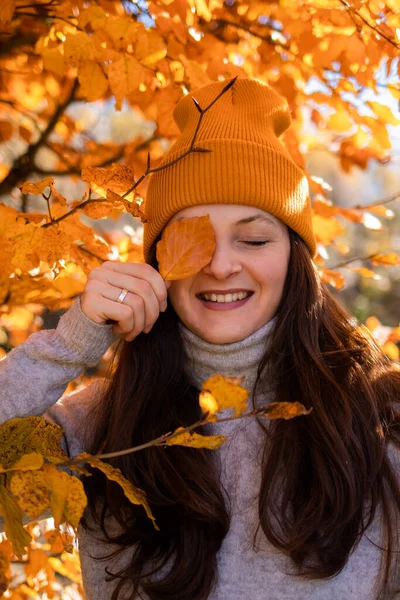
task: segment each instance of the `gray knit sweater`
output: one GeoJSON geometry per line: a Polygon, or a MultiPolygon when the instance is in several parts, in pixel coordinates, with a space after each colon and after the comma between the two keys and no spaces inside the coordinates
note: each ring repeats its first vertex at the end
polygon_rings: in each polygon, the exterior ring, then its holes
{"type": "MultiPolygon", "coordinates": [[[[258,534],[256,551],[252,546],[253,535],[257,526],[257,495],[260,484],[260,451],[262,447],[262,431],[253,418],[212,425],[212,433],[222,433],[228,436],[228,441],[219,449],[221,468],[221,482],[231,505],[231,526],[218,554],[218,584],[209,600],[375,600],[374,587],[380,567],[381,554],[375,544],[380,542],[379,522],[377,518],[353,552],[341,573],[330,579],[308,581],[295,576],[290,560],[268,542],[262,533],[258,534]]],[[[61,318],[55,330],[45,330],[32,334],[25,343],[12,350],[0,363],[0,422],[18,416],[43,415],[61,425],[65,431],[65,441],[71,456],[85,450],[87,444],[80,429],[82,418],[90,409],[92,401],[101,390],[102,380],[97,380],[81,391],[62,396],[69,382],[79,376],[86,367],[95,365],[117,336],[112,332],[111,325],[100,325],[92,322],[81,310],[79,297],[61,318]]],[[[243,341],[230,344],[217,345],[206,342],[181,325],[189,360],[188,373],[199,389],[202,382],[214,372],[230,376],[245,376],[244,385],[250,389],[255,379],[256,370],[275,322],[274,318],[243,341]]],[[[129,559],[128,554],[106,563],[93,558],[110,551],[110,547],[104,547],[80,526],[78,530],[84,588],[87,600],[109,600],[115,583],[104,582],[105,566],[115,573],[129,559]]],[[[268,395],[256,399],[256,403],[265,403],[270,399],[268,395]]],[[[400,457],[392,448],[391,455],[396,464],[400,457]]],[[[400,599],[400,593],[392,598],[400,599]]]]}

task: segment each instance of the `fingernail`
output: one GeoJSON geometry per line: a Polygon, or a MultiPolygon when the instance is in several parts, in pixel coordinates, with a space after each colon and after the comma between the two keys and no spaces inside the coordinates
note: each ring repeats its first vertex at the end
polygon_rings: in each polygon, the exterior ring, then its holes
{"type": "Polygon", "coordinates": [[[143,332],[147,334],[152,328],[152,326],[151,326],[149,327],[148,327],[143,330],[143,332]]]}
{"type": "Polygon", "coordinates": [[[160,308],[161,312],[164,312],[167,308],[168,305],[166,300],[161,303],[160,308]]]}

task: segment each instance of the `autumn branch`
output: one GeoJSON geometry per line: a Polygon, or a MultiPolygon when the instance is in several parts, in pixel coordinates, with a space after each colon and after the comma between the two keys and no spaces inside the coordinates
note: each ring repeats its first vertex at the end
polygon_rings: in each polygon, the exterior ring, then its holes
{"type": "MultiPolygon", "coordinates": [[[[264,416],[271,419],[288,419],[304,415],[310,414],[313,409],[306,409],[300,402],[274,402],[254,409],[246,413],[237,414],[230,417],[218,418],[209,419],[210,413],[205,413],[204,417],[191,425],[163,435],[144,444],[126,449],[109,453],[94,455],[98,459],[109,459],[134,453],[151,447],[164,446],[168,445],[169,441],[186,433],[190,433],[196,429],[209,423],[221,423],[228,422],[240,419],[253,418],[259,416],[264,416]]],[[[67,467],[84,462],[89,462],[84,458],[79,458],[79,456],[57,465],[59,467],[67,467]]]]}
{"type": "MultiPolygon", "coordinates": [[[[218,100],[225,93],[233,86],[237,78],[237,76],[228,82],[228,83],[218,95],[210,103],[205,109],[201,109],[200,105],[194,97],[192,99],[200,115],[189,149],[177,158],[159,167],[151,169],[150,166],[150,152],[148,155],[147,168],[145,172],[131,188],[120,197],[123,199],[134,191],[145,178],[150,174],[167,168],[178,162],[191,153],[196,152],[211,152],[211,150],[203,148],[197,148],[194,146],[199,129],[203,118],[206,113],[218,100]]],[[[101,202],[106,200],[103,198],[87,200],[79,204],[69,211],[60,217],[42,225],[42,227],[49,227],[65,219],[88,204],[90,202],[101,202]]]]}
{"type": "Polygon", "coordinates": [[[46,144],[48,138],[53,131],[58,121],[69,105],[74,100],[79,81],[75,78],[70,91],[65,100],[58,105],[47,125],[36,142],[30,144],[26,153],[15,160],[10,171],[0,185],[0,195],[7,194],[22,181],[26,179],[30,173],[36,170],[35,161],[36,156],[41,146],[46,144]]]}

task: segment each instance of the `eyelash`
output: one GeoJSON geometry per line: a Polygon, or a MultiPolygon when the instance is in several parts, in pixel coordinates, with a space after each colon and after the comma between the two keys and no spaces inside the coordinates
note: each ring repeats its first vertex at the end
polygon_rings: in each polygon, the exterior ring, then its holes
{"type": "Polygon", "coordinates": [[[266,241],[244,241],[242,242],[251,246],[259,246],[259,247],[264,245],[268,243],[267,239],[266,241]]]}

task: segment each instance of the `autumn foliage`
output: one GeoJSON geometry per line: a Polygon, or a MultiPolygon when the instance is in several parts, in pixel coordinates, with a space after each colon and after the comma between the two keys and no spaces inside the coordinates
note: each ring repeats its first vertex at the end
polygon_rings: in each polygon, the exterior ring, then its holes
{"type": "MultiPolygon", "coordinates": [[[[391,143],[387,126],[400,126],[400,121],[388,106],[375,101],[365,102],[366,111],[359,111],[355,100],[362,89],[379,90],[375,75],[379,67],[400,75],[400,20],[397,0],[337,0],[260,2],[256,0],[158,0],[153,2],[105,0],[6,0],[0,3],[0,263],[0,338],[11,348],[41,326],[40,316],[44,309],[66,309],[84,288],[89,271],[106,260],[143,261],[142,249],[135,236],[97,232],[96,223],[129,213],[139,224],[146,220],[145,197],[148,177],[179,132],[171,114],[176,103],[189,91],[215,80],[233,81],[236,76],[255,77],[270,84],[289,101],[293,123],[281,138],[296,163],[304,170],[309,182],[318,252],[315,261],[322,280],[337,289],[344,288],[347,273],[373,279],[377,265],[389,268],[399,264],[399,258],[393,250],[358,258],[363,264],[355,267],[350,248],[338,240],[350,222],[362,229],[394,217],[394,203],[400,194],[367,205],[358,197],[351,208],[333,205],[328,183],[307,170],[304,155],[320,144],[337,157],[344,173],[366,168],[374,161],[385,164],[391,161],[391,143]],[[151,135],[134,132],[121,140],[103,141],[93,135],[76,108],[86,103],[117,111],[129,106],[156,126],[151,135]],[[344,256],[337,266],[326,267],[332,249],[344,256]],[[304,132],[304,108],[319,133],[304,132]],[[320,84],[308,89],[311,80],[320,84]]],[[[5,423],[0,430],[0,512],[5,519],[8,538],[0,543],[0,594],[8,587],[10,559],[24,555],[26,581],[13,590],[12,599],[21,600],[42,592],[57,598],[53,585],[56,571],[79,584],[79,569],[64,549],[72,550],[73,531],[63,529],[62,522],[76,528],[86,501],[78,477],[88,463],[118,482],[132,502],[142,504],[151,519],[145,497],[98,457],[84,455],[69,462],[60,445],[61,431],[38,417],[5,423]],[[41,510],[51,509],[56,527],[40,539],[34,525],[22,528],[22,511],[34,520],[41,510]],[[33,488],[41,499],[34,507],[30,499],[33,488]],[[36,575],[44,569],[42,581],[36,575]]],[[[206,217],[183,220],[168,227],[156,249],[162,277],[177,280],[199,271],[209,260],[214,249],[213,231],[206,217]]],[[[207,420],[217,420],[220,411],[232,407],[234,416],[242,419],[248,393],[239,381],[229,381],[217,375],[204,386],[199,400],[207,420]]],[[[372,314],[365,324],[392,359],[399,359],[400,328],[385,327],[372,314]]],[[[216,448],[224,441],[219,435],[207,440],[195,433],[195,426],[150,443],[216,448]]],[[[303,406],[276,404],[264,413],[271,418],[287,418],[306,413],[303,406]]],[[[388,93],[400,103],[400,86],[398,81],[385,83],[388,93]]]]}

